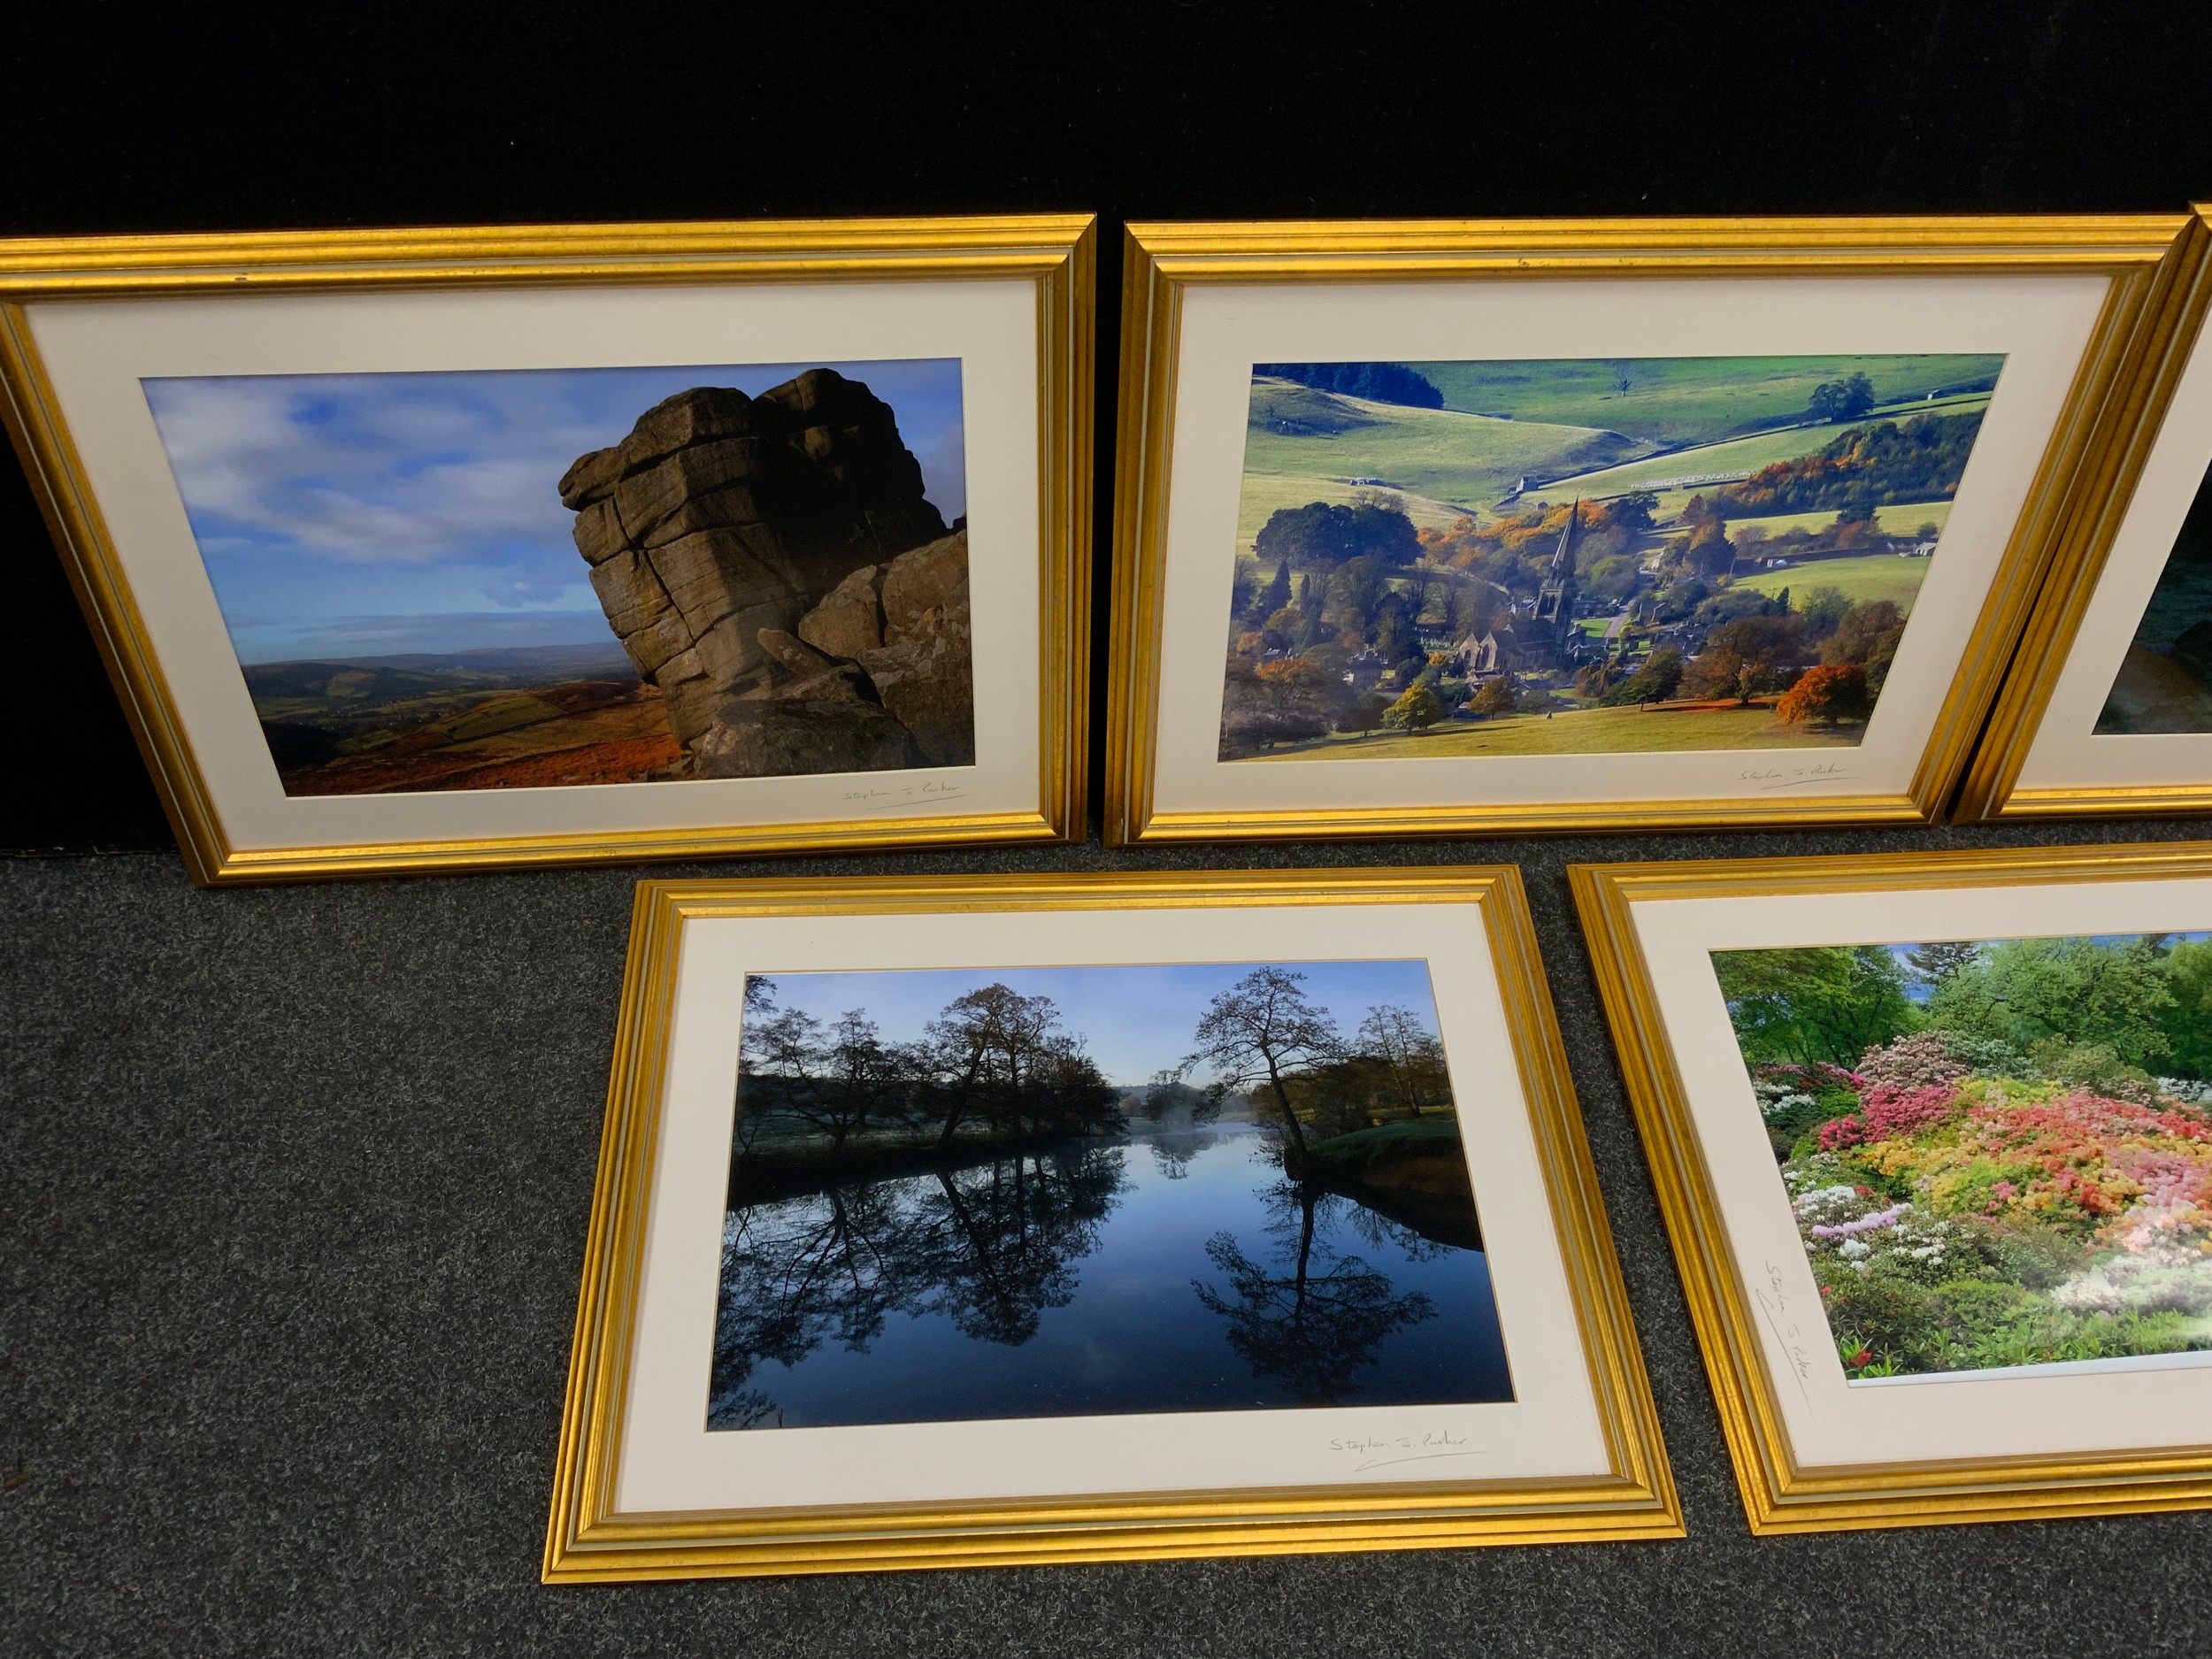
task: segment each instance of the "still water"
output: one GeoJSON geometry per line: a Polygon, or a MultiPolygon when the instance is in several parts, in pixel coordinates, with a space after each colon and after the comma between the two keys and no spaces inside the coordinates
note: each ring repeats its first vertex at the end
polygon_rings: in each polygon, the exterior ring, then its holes
{"type": "Polygon", "coordinates": [[[1432,1240],[1346,1196],[1299,1189],[1269,1159],[1270,1136],[1247,1125],[1138,1132],[1124,1143],[1083,1139],[954,1170],[847,1184],[826,1192],[752,1204],[727,1217],[708,1426],[730,1429],[1296,1406],[1416,1404],[1510,1400],[1512,1389],[1484,1253],[1432,1240]]]}

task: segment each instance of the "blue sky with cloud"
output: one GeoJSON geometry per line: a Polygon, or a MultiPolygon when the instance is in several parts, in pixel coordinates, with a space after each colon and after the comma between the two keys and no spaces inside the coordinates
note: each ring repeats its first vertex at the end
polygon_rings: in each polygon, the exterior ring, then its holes
{"type": "MultiPolygon", "coordinates": [[[[242,663],[611,641],[555,485],[578,455],[618,442],[654,403],[695,386],[734,387],[756,396],[815,364],[156,379],[142,383],[234,647],[242,663]]],[[[922,465],[928,497],[949,522],[966,512],[960,370],[958,359],[830,364],[893,405],[902,440],[922,465]]]]}
{"type": "MultiPolygon", "coordinates": [[[[865,1009],[887,1041],[911,1041],[946,1005],[968,992],[998,982],[1025,995],[1048,995],[1060,1010],[1064,1027],[1083,1034],[1092,1056],[1110,1081],[1137,1085],[1178,1063],[1190,1048],[1196,1025],[1210,1000],[1263,964],[1243,963],[797,972],[771,975],[778,1004],[801,1010],[829,1024],[851,1008],[865,1009]]],[[[1348,1038],[1374,1005],[1393,1004],[1410,1009],[1433,1035],[1438,1028],[1425,959],[1295,962],[1275,964],[1304,976],[1308,1000],[1327,1010],[1348,1038]]]]}

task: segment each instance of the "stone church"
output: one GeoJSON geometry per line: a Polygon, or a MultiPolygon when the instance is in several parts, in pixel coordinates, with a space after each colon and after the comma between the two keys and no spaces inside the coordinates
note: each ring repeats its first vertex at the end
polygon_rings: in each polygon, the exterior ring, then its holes
{"type": "Polygon", "coordinates": [[[1463,638],[1453,653],[1455,671],[1471,680],[1502,672],[1525,673],[1558,671],[1571,667],[1578,650],[1573,615],[1578,591],[1575,576],[1580,504],[1576,501],[1550,559],[1536,599],[1525,611],[1518,606],[1495,620],[1490,632],[1463,638]]]}

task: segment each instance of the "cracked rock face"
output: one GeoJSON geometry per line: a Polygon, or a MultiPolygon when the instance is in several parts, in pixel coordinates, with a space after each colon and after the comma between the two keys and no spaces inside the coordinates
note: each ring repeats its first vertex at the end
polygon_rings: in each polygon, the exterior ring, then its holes
{"type": "MultiPolygon", "coordinates": [[[[949,537],[939,511],[926,500],[920,466],[900,439],[893,410],[860,382],[817,368],[753,398],[733,388],[697,388],[672,396],[645,413],[623,442],[580,457],[559,482],[562,502],[577,513],[572,533],[607,617],[641,675],[659,686],[672,733],[690,754],[695,776],[779,775],[922,764],[946,750],[948,669],[925,721],[938,736],[926,742],[876,687],[860,660],[928,632],[909,620],[897,638],[885,618],[902,554],[956,541],[960,618],[933,619],[941,653],[957,630],[960,674],[967,673],[964,534],[949,537]],[[851,695],[827,695],[763,643],[770,633],[849,665],[851,695]],[[760,703],[737,723],[754,732],[781,720],[789,731],[737,743],[726,712],[735,700],[760,703]]],[[[941,589],[949,554],[939,553],[931,580],[941,589]]]]}

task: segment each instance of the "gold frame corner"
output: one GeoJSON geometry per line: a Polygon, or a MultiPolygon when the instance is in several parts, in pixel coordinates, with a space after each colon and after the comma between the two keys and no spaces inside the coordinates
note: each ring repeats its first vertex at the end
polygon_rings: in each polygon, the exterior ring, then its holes
{"type": "Polygon", "coordinates": [[[1907,1463],[1871,1459],[1863,1465],[1808,1469],[1796,1460],[1755,1332],[1747,1294],[1730,1248],[1715,1187],[1640,943],[1632,909],[1637,902],[1742,896],[2212,876],[2212,842],[1970,850],[1570,865],[1569,879],[1621,1068],[1750,1531],[1758,1535],[2172,1511],[2212,1507],[2212,1444],[2113,1453],[1907,1463]]]}
{"type": "Polygon", "coordinates": [[[1350,836],[1414,836],[1918,825],[1938,822],[1956,793],[2087,472],[2097,473],[2105,431],[2097,419],[2124,369],[2143,312],[2156,301],[2162,263],[2188,221],[2177,214],[2038,217],[1130,223],[1126,227],[1104,815],[1108,844],[1350,836]],[[2026,272],[2095,273],[2108,279],[2105,302],[1909,786],[1902,794],[1797,798],[1711,796],[1674,801],[1571,801],[1423,807],[1314,806],[1298,809],[1162,812],[1155,804],[1164,569],[1182,296],[1194,285],[1738,276],[2016,274],[2026,272]]]}
{"type": "Polygon", "coordinates": [[[1519,875],[1512,868],[1155,872],[641,882],[638,891],[541,1568],[547,1584],[1043,1564],[1683,1537],[1682,1514],[1590,1160],[1519,875]],[[994,1503],[946,1502],[617,1517],[611,1500],[678,954],[688,920],[753,915],[1364,903],[1476,902],[1493,921],[1491,948],[1611,1469],[1608,1475],[1558,1479],[1243,1491],[1139,1492],[994,1503]]]}
{"type": "Polygon", "coordinates": [[[891,219],[481,227],[0,240],[0,412],[195,883],[204,886],[685,858],[1079,841],[1087,834],[1096,216],[1086,213],[891,219]],[[30,307],[77,301],[240,294],[827,281],[1025,279],[1037,285],[1040,640],[1039,790],[1035,809],[998,813],[429,840],[250,849],[231,841],[32,334],[30,307]]]}

